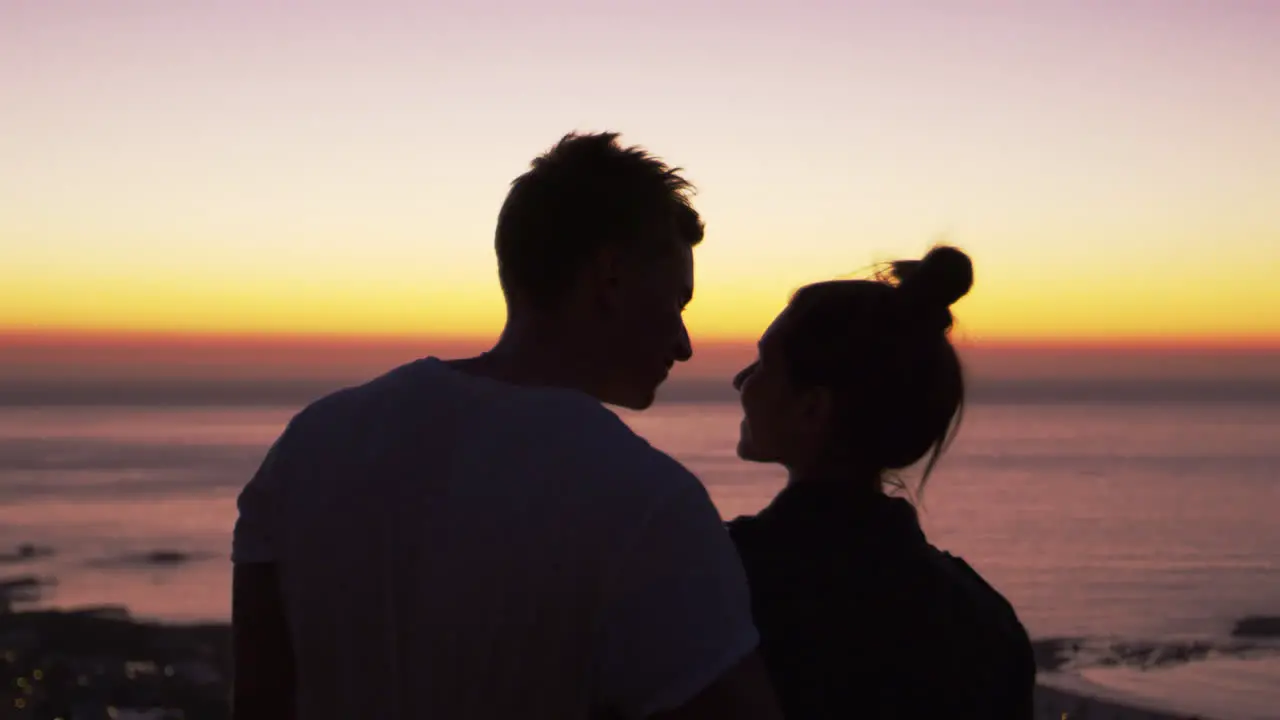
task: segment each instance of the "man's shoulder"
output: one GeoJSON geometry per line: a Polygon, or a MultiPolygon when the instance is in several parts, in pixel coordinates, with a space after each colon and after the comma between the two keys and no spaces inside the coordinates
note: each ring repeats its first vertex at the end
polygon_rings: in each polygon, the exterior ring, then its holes
{"type": "Polygon", "coordinates": [[[420,397],[423,392],[444,387],[431,359],[421,359],[402,364],[365,381],[335,389],[311,401],[294,416],[294,420],[319,420],[375,409],[390,410],[397,404],[404,404],[420,397]]]}
{"type": "Polygon", "coordinates": [[[310,453],[319,445],[329,445],[336,438],[341,438],[345,446],[358,435],[382,432],[421,395],[421,387],[430,383],[415,382],[423,373],[422,361],[414,361],[397,367],[366,381],[333,390],[307,403],[290,418],[275,445],[276,454],[293,455],[300,451],[310,453]]]}
{"type": "Polygon", "coordinates": [[[681,463],[640,436],[611,409],[586,396],[573,397],[555,393],[533,398],[517,420],[523,429],[514,441],[526,448],[532,446],[532,459],[544,459],[548,466],[575,477],[588,487],[594,487],[608,496],[600,499],[619,504],[636,503],[646,505],[679,495],[706,491],[700,481],[681,463]]]}
{"type": "Polygon", "coordinates": [[[544,459],[548,466],[605,480],[615,492],[633,486],[637,492],[665,494],[679,488],[702,487],[700,481],[679,462],[638,435],[614,411],[588,395],[564,389],[518,387],[460,377],[441,362],[428,359],[402,365],[363,383],[339,389],[311,402],[291,419],[285,435],[308,447],[337,432],[348,443],[354,434],[378,433],[384,442],[404,426],[448,424],[450,434],[460,441],[458,448],[472,447],[501,455],[505,446],[527,462],[544,459]]]}
{"type": "Polygon", "coordinates": [[[601,407],[600,411],[608,417],[593,424],[588,435],[582,438],[596,445],[598,451],[591,453],[590,459],[609,468],[614,473],[644,477],[661,477],[683,482],[687,481],[698,482],[695,476],[681,463],[666,452],[655,447],[647,440],[633,431],[626,423],[608,409],[601,407]]]}

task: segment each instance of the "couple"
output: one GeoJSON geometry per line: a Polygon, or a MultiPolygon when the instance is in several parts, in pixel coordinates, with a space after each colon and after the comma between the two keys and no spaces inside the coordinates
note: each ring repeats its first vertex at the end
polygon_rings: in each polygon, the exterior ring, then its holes
{"type": "Polygon", "coordinates": [[[236,718],[585,718],[1029,718],[1034,671],[1027,638],[1010,605],[963,562],[927,544],[910,503],[882,491],[894,472],[926,459],[926,475],[950,438],[964,398],[959,363],[948,338],[951,303],[969,291],[973,269],[963,252],[938,247],[920,261],[900,262],[881,280],[824,282],[801,289],[759,342],[759,357],[734,379],[745,413],[738,452],[746,460],[783,464],[791,480],[767,510],[724,525],[699,479],[636,435],[603,404],[646,409],[672,366],[693,354],[681,314],[693,295],[693,251],[704,228],[679,170],[609,134],[570,134],[514,181],[497,220],[496,251],[509,320],[493,350],[465,360],[423,359],[317,401],[293,418],[240,496],[233,548],[234,702],[236,718]]]}

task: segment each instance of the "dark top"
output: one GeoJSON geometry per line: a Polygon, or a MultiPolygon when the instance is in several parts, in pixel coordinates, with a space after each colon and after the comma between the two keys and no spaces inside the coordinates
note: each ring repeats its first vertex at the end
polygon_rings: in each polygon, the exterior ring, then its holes
{"type": "Polygon", "coordinates": [[[1024,720],[1033,717],[1034,660],[1029,639],[1010,604],[961,559],[930,546],[922,532],[914,507],[905,500],[877,494],[857,496],[839,484],[799,483],[788,487],[762,513],[733,520],[728,526],[747,570],[762,652],[788,720],[819,718],[1024,720]]]}

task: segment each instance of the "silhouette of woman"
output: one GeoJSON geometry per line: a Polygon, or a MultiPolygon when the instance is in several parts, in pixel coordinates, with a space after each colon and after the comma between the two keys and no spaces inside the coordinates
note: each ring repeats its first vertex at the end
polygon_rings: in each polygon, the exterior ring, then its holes
{"type": "Polygon", "coordinates": [[[1031,718],[1035,667],[1028,636],[1009,603],[961,559],[932,547],[923,535],[913,504],[886,489],[908,490],[894,473],[925,461],[916,496],[957,429],[965,397],[960,362],[948,336],[953,320],[949,306],[968,292],[974,279],[971,259],[957,248],[935,247],[922,261],[899,261],[875,279],[821,282],[800,289],[760,339],[758,358],[734,378],[744,410],[738,453],[744,460],[782,464],[789,472],[789,483],[764,511],[728,523],[750,582],[761,647],[787,718],[1031,718]]]}

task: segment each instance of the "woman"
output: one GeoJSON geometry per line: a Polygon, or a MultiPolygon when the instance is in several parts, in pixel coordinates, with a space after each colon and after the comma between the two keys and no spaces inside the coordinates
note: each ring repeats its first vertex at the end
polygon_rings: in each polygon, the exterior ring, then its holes
{"type": "Polygon", "coordinates": [[[762,336],[758,358],[734,379],[745,412],[738,451],[744,460],[782,464],[790,474],[786,487],[759,515],[732,520],[729,527],[747,569],[761,645],[787,718],[1031,718],[1035,667],[1029,640],[1009,603],[962,560],[934,548],[926,540],[911,502],[886,492],[886,486],[907,489],[893,474],[925,460],[916,498],[956,429],[963,405],[964,387],[959,360],[947,336],[953,322],[949,306],[968,292],[974,277],[969,257],[953,247],[936,247],[923,260],[894,262],[890,272],[878,279],[823,282],[802,288],[762,336]]]}

